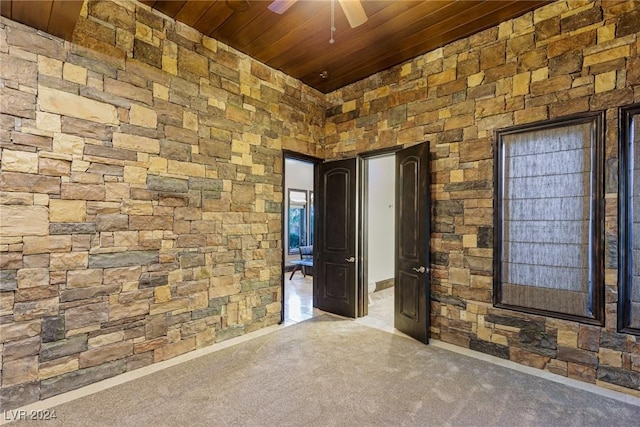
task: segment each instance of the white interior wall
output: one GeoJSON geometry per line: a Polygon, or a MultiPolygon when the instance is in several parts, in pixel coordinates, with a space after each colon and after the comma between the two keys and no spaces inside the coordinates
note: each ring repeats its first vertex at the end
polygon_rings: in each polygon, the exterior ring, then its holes
{"type": "MultiPolygon", "coordinates": [[[[314,183],[314,167],[313,163],[292,159],[285,159],[285,185],[284,198],[285,226],[283,248],[285,252],[285,256],[288,258],[292,257],[287,254],[288,243],[288,189],[290,189],[313,191],[314,183]]],[[[299,255],[294,255],[293,258],[299,258],[299,255]]]]}
{"type": "Polygon", "coordinates": [[[368,169],[368,199],[367,203],[368,221],[367,226],[368,240],[368,281],[370,286],[379,281],[393,278],[395,273],[394,252],[395,220],[395,155],[367,159],[368,169]]]}

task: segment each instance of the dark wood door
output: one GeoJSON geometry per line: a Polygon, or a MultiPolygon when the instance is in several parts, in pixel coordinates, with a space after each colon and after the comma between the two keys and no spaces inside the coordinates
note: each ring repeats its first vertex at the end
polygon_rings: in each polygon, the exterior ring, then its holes
{"type": "Polygon", "coordinates": [[[319,167],[317,196],[318,194],[317,231],[315,245],[317,268],[315,270],[317,278],[314,282],[314,306],[325,311],[349,317],[356,317],[356,268],[357,264],[356,253],[356,227],[357,165],[356,158],[323,163],[319,167]]]}
{"type": "Polygon", "coordinates": [[[404,333],[424,343],[428,343],[430,310],[429,291],[430,286],[429,275],[429,226],[430,222],[429,207],[429,174],[428,159],[429,147],[427,142],[401,150],[396,155],[396,236],[395,241],[396,271],[394,327],[404,333]]]}

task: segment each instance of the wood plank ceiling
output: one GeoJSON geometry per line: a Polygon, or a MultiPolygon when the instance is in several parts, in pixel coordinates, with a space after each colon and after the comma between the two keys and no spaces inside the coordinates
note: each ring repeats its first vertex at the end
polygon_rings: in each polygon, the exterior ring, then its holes
{"type": "MultiPolygon", "coordinates": [[[[298,0],[281,16],[267,9],[271,1],[205,0],[143,0],[142,2],[161,12],[237,49],[323,92],[327,93],[449,43],[525,13],[549,2],[542,0],[464,0],[457,1],[361,0],[369,21],[356,28],[351,28],[337,1],[335,5],[335,43],[330,44],[331,2],[327,0],[298,0]]],[[[73,31],[75,20],[67,16],[80,12],[75,3],[61,0],[35,1],[2,0],[0,4],[3,16],[68,39],[73,31]],[[57,17],[61,10],[65,10],[64,19],[57,17]]]]}
{"type": "Polygon", "coordinates": [[[10,0],[0,0],[0,14],[5,17],[12,20],[29,26],[67,40],[71,39],[83,2],[82,0],[10,0]]]}
{"type": "Polygon", "coordinates": [[[369,76],[451,42],[525,13],[547,2],[515,0],[481,1],[396,1],[362,0],[369,21],[356,28],[351,29],[337,1],[335,5],[335,44],[330,44],[331,1],[298,1],[281,16],[268,10],[269,1],[252,1],[248,2],[227,0],[193,1],[171,1],[152,0],[143,2],[163,13],[237,49],[326,93],[369,76]],[[320,76],[325,70],[328,75],[326,79],[320,76]]]}

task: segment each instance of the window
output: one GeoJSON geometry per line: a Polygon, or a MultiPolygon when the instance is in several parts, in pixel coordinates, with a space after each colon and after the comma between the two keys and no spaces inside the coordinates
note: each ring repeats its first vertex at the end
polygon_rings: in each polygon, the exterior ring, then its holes
{"type": "Polygon", "coordinates": [[[603,262],[601,237],[602,221],[602,114],[550,121],[540,124],[515,127],[498,132],[496,140],[495,215],[494,303],[498,306],[533,313],[597,324],[601,324],[604,314],[603,262]]]}
{"type": "Polygon", "coordinates": [[[309,191],[309,220],[308,245],[314,245],[314,228],[315,224],[314,219],[315,214],[314,209],[314,195],[313,191],[309,191]]]}
{"type": "Polygon", "coordinates": [[[289,207],[288,224],[288,247],[288,253],[297,253],[299,247],[307,245],[308,227],[308,215],[307,208],[308,204],[307,199],[307,191],[303,190],[299,190],[289,189],[288,194],[289,207]]]}
{"type": "Polygon", "coordinates": [[[629,333],[640,335],[640,146],[640,103],[620,110],[620,153],[619,206],[620,212],[619,253],[619,319],[618,324],[619,330],[629,333]]]}

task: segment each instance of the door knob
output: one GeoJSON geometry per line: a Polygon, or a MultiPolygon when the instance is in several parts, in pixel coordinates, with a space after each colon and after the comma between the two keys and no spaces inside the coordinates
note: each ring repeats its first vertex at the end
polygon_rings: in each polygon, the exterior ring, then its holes
{"type": "Polygon", "coordinates": [[[423,266],[418,267],[420,268],[413,268],[414,271],[418,273],[425,273],[426,271],[425,267],[423,266]]]}
{"type": "Polygon", "coordinates": [[[347,258],[345,260],[346,262],[351,263],[355,263],[356,260],[355,257],[351,256],[353,257],[347,258]]]}

